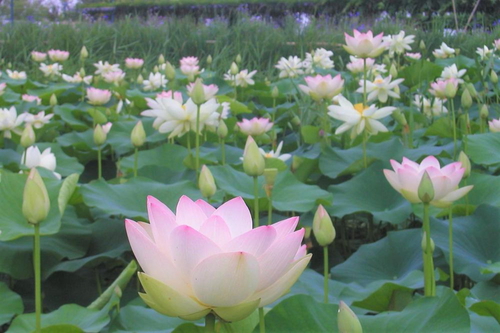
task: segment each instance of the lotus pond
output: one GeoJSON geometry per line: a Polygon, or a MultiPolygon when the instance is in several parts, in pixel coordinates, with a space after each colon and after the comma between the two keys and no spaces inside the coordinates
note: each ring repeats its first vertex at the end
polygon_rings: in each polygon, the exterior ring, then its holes
{"type": "Polygon", "coordinates": [[[91,59],[85,46],[78,55],[59,50],[33,50],[30,73],[6,68],[0,77],[0,332],[241,332],[495,332],[500,330],[500,87],[498,83],[500,39],[479,49],[473,57],[461,55],[457,45],[442,44],[437,50],[426,50],[425,44],[402,32],[394,36],[354,31],[335,55],[327,47],[310,50],[303,58],[293,55],[281,59],[275,66],[277,80],[270,81],[237,58],[225,74],[211,70],[212,58],[199,59],[192,54],[172,64],[160,54],[154,68],[145,68],[143,59],[129,58],[115,64],[102,59],[91,59]],[[82,70],[70,74],[63,69],[68,57],[79,58],[82,70]],[[351,57],[345,65],[336,54],[351,57]]]}

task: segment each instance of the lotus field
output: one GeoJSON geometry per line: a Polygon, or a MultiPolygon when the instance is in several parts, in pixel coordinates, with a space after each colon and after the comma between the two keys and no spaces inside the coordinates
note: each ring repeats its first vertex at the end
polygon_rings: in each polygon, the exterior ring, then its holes
{"type": "Polygon", "coordinates": [[[60,50],[33,50],[27,72],[8,67],[0,75],[0,332],[18,333],[37,332],[344,332],[500,332],[500,108],[498,79],[500,40],[478,49],[474,57],[461,56],[459,46],[442,44],[437,50],[427,50],[424,42],[404,33],[388,35],[356,31],[345,33],[345,44],[311,50],[302,58],[292,55],[280,59],[270,80],[237,57],[225,74],[211,70],[212,59],[186,55],[177,63],[158,55],[158,63],[149,69],[141,58],[126,58],[120,64],[92,58],[92,51],[83,47],[79,55],[60,50]],[[68,57],[79,59],[82,68],[75,73],[64,71],[68,57]]]}

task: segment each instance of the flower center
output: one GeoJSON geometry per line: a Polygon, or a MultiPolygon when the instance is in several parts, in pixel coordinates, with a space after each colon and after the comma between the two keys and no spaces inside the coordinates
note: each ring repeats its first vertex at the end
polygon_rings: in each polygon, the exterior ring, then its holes
{"type": "Polygon", "coordinates": [[[354,109],[361,115],[363,115],[364,110],[368,109],[368,107],[364,106],[363,103],[358,103],[354,105],[354,109]]]}
{"type": "Polygon", "coordinates": [[[380,84],[384,82],[384,80],[380,78],[378,78],[374,80],[375,85],[376,84],[380,84]]]}

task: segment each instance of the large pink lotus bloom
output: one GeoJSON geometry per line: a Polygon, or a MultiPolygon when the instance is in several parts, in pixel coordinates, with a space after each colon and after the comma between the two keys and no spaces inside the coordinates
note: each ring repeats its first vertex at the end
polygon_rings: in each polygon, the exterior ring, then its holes
{"type": "Polygon", "coordinates": [[[249,120],[247,119],[243,119],[242,122],[238,122],[237,124],[239,127],[241,132],[247,135],[256,136],[264,134],[272,128],[273,124],[268,118],[261,118],[255,117],[249,120]]]}
{"type": "Polygon", "coordinates": [[[68,58],[70,54],[68,51],[57,50],[53,50],[53,49],[47,52],[50,59],[55,62],[62,62],[68,59],[68,58]]]}
{"type": "Polygon", "coordinates": [[[133,69],[138,69],[142,67],[144,63],[144,60],[139,58],[126,58],[125,60],[125,64],[126,68],[133,69]]]}
{"type": "Polygon", "coordinates": [[[343,46],[346,51],[352,55],[362,58],[372,58],[376,57],[382,53],[388,47],[388,43],[383,41],[383,32],[374,37],[372,31],[368,31],[367,33],[361,33],[355,29],[353,30],[354,38],[346,33],[345,34],[346,45],[343,46]]]}
{"type": "Polygon", "coordinates": [[[299,88],[305,93],[310,95],[313,99],[318,101],[323,100],[331,100],[335,96],[339,94],[343,88],[344,81],[339,74],[332,78],[333,77],[329,74],[325,76],[317,75],[315,77],[309,76],[304,78],[308,86],[303,85],[299,85],[299,88]]]}
{"type": "Polygon", "coordinates": [[[468,193],[472,189],[473,185],[458,188],[460,182],[465,171],[460,162],[455,162],[447,165],[441,168],[438,160],[433,156],[428,156],[419,164],[404,157],[401,164],[394,160],[390,161],[394,171],[385,169],[384,173],[387,179],[393,188],[403,195],[403,197],[412,203],[418,203],[423,202],[419,199],[418,190],[422,178],[425,172],[427,172],[432,182],[434,190],[434,197],[430,204],[437,207],[447,207],[468,193]]]}
{"type": "Polygon", "coordinates": [[[111,91],[107,90],[99,89],[93,87],[89,87],[88,89],[87,87],[87,95],[88,103],[94,105],[101,105],[105,104],[110,101],[111,95],[111,91]]]}
{"type": "Polygon", "coordinates": [[[304,234],[304,229],[295,231],[299,218],[290,218],[269,226],[262,226],[252,230],[252,219],[249,211],[242,198],[238,197],[227,202],[216,209],[203,200],[193,201],[185,196],[181,197],[178,203],[175,215],[168,207],[153,197],[149,196],[147,202],[150,224],[126,220],[125,225],[131,247],[144,273],[138,274],[146,293],[140,293],[141,298],[152,308],[165,315],[191,320],[199,319],[212,312],[226,321],[236,321],[245,318],[257,308],[270,304],[283,295],[293,285],[307,265],[311,256],[301,244],[304,234]]]}

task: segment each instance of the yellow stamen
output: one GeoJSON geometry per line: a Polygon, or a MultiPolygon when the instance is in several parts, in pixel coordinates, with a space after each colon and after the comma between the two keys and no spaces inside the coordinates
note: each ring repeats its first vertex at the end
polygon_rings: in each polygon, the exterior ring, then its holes
{"type": "Polygon", "coordinates": [[[379,84],[384,82],[384,80],[380,78],[378,78],[374,80],[375,85],[376,84],[379,84]]]}
{"type": "Polygon", "coordinates": [[[363,115],[364,110],[368,109],[368,107],[363,105],[363,103],[358,103],[353,106],[356,111],[361,115],[363,115]]]}

